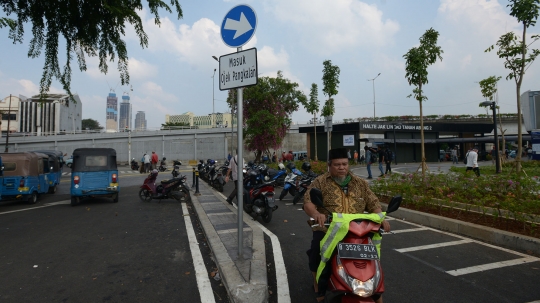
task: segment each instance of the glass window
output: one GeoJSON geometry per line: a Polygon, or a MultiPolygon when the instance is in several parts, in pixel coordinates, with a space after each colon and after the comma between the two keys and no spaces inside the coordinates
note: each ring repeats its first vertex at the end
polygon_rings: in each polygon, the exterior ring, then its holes
{"type": "Polygon", "coordinates": [[[85,162],[85,166],[89,167],[96,166],[107,166],[107,156],[86,156],[85,162]]]}
{"type": "Polygon", "coordinates": [[[9,162],[5,162],[3,163],[4,167],[4,171],[15,171],[16,169],[16,163],[9,162]]]}

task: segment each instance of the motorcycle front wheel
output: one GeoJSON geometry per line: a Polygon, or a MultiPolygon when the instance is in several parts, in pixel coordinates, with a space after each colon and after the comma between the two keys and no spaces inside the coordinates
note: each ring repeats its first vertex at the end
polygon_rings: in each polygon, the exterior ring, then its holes
{"type": "Polygon", "coordinates": [[[293,201],[293,205],[295,205],[301,200],[303,196],[303,192],[298,192],[294,197],[293,201]]]}
{"type": "Polygon", "coordinates": [[[267,207],[265,210],[265,212],[262,216],[262,220],[266,223],[268,223],[270,222],[272,218],[272,214],[273,212],[272,208],[267,207]]]}
{"type": "Polygon", "coordinates": [[[287,195],[288,191],[288,190],[283,189],[281,193],[280,194],[279,199],[280,201],[287,195]]]}
{"type": "Polygon", "coordinates": [[[149,190],[142,188],[139,191],[139,198],[144,202],[148,202],[152,200],[152,194],[149,190]]]}

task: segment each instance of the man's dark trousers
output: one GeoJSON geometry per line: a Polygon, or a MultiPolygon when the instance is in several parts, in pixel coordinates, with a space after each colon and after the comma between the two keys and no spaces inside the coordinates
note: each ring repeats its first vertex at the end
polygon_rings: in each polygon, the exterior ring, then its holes
{"type": "Polygon", "coordinates": [[[232,181],[234,182],[235,186],[234,190],[233,190],[227,199],[227,201],[231,204],[233,199],[237,196],[237,185],[238,181],[236,180],[232,181]]]}

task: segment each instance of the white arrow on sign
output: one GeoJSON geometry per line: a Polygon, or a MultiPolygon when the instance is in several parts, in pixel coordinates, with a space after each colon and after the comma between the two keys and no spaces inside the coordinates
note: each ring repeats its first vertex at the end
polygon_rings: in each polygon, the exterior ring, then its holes
{"type": "Polygon", "coordinates": [[[239,21],[233,19],[227,18],[224,28],[224,29],[231,30],[235,30],[236,32],[233,38],[234,39],[253,29],[253,28],[249,22],[246,18],[242,12],[239,21]]]}

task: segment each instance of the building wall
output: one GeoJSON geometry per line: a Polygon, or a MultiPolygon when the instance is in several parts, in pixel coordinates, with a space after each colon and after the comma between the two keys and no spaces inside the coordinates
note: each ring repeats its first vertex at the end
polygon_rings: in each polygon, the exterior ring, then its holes
{"type": "Polygon", "coordinates": [[[135,122],[135,130],[146,130],[147,128],[147,123],[145,117],[145,112],[143,111],[138,111],[136,115],[135,122]]]}
{"type": "Polygon", "coordinates": [[[132,129],[132,106],[130,103],[130,99],[129,95],[123,95],[122,97],[122,101],[120,104],[119,126],[119,130],[132,129]]]}
{"type": "Polygon", "coordinates": [[[45,96],[43,100],[37,95],[20,102],[18,114],[20,118],[19,121],[19,131],[21,132],[39,136],[46,135],[52,135],[60,133],[75,133],[81,131],[82,121],[82,103],[78,95],[73,95],[74,100],[73,102],[67,94],[50,94],[45,96]]]}
{"type": "Polygon", "coordinates": [[[10,132],[19,132],[19,123],[20,115],[18,111],[19,107],[20,100],[18,96],[11,96],[11,105],[10,102],[10,96],[8,96],[0,101],[0,110],[5,114],[2,114],[1,125],[1,132],[7,132],[8,128],[8,122],[9,122],[9,126],[10,132]],[[8,121],[8,112],[10,112],[9,121],[8,121]]]}
{"type": "Polygon", "coordinates": [[[204,116],[196,116],[191,112],[187,112],[180,115],[165,115],[165,122],[176,123],[185,123],[192,127],[196,126],[198,128],[211,128],[214,126],[218,128],[229,127],[231,126],[231,122],[234,123],[233,126],[237,126],[236,125],[237,118],[229,113],[217,113],[204,116]]]}

